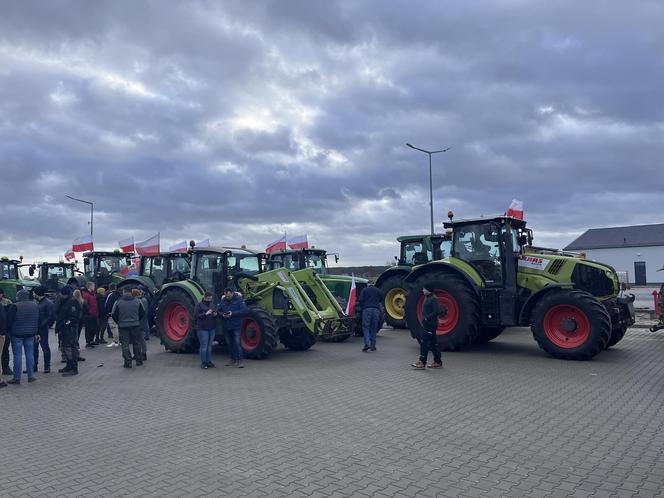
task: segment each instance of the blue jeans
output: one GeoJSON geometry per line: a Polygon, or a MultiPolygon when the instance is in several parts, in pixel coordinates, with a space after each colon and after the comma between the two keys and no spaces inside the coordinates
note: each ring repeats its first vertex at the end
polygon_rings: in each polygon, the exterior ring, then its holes
{"type": "Polygon", "coordinates": [[[143,328],[144,326],[144,338],[145,340],[149,340],[150,338],[150,327],[148,322],[147,319],[144,323],[143,328]]]}
{"type": "Polygon", "coordinates": [[[46,368],[50,367],[51,359],[51,352],[49,344],[49,330],[46,326],[46,328],[40,330],[38,334],[40,338],[39,343],[34,343],[34,365],[36,370],[38,364],[39,356],[39,350],[40,346],[44,355],[44,367],[46,368]]]}
{"type": "Polygon", "coordinates": [[[11,339],[14,358],[13,378],[16,380],[20,380],[22,369],[22,349],[24,350],[26,358],[27,375],[30,380],[34,375],[34,337],[12,337],[11,339]]]}
{"type": "Polygon", "coordinates": [[[364,345],[368,347],[375,347],[377,334],[379,325],[380,310],[376,308],[368,308],[363,310],[362,315],[362,327],[363,331],[364,345]]]}
{"type": "Polygon", "coordinates": [[[230,358],[235,361],[242,361],[242,349],[240,339],[241,332],[239,328],[229,328],[227,325],[224,329],[224,334],[226,343],[230,358]]]}
{"type": "Polygon", "coordinates": [[[204,365],[212,361],[212,344],[215,337],[215,330],[214,329],[210,330],[197,330],[197,335],[199,340],[200,346],[200,354],[201,364],[204,365]]]}

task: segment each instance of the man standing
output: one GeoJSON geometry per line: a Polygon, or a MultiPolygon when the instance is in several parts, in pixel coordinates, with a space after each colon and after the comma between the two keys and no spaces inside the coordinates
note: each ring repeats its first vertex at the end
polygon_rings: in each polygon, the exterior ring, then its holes
{"type": "Polygon", "coordinates": [[[13,316],[11,328],[11,336],[14,362],[13,377],[7,384],[20,384],[22,365],[22,353],[25,352],[28,380],[29,383],[35,381],[34,372],[34,344],[38,332],[39,316],[39,311],[37,303],[30,299],[30,295],[29,291],[23,289],[16,294],[17,302],[12,305],[11,313],[13,316]]]}
{"type": "Polygon", "coordinates": [[[105,335],[108,325],[108,316],[105,312],[106,290],[102,287],[97,289],[96,297],[98,313],[98,322],[97,333],[95,339],[95,344],[107,344],[107,341],[105,339],[105,335]]]}
{"type": "Polygon", "coordinates": [[[113,320],[118,324],[120,340],[124,362],[124,368],[132,368],[132,355],[130,349],[130,344],[132,345],[137,367],[143,364],[143,352],[141,346],[143,332],[141,326],[141,320],[145,313],[145,311],[140,300],[133,296],[130,288],[127,286],[123,288],[122,297],[115,302],[112,312],[113,320]]]}
{"type": "Polygon", "coordinates": [[[439,303],[432,286],[425,286],[422,291],[425,297],[422,309],[422,323],[424,330],[422,337],[420,339],[420,355],[419,360],[411,365],[414,369],[435,368],[442,368],[441,354],[438,345],[436,331],[437,330],[439,317],[447,315],[447,310],[439,303]],[[429,365],[426,364],[429,350],[433,356],[433,363],[429,365]]]}
{"type": "MultiPolygon", "coordinates": [[[[0,351],[2,351],[4,346],[5,341],[5,337],[7,333],[7,316],[5,306],[0,301],[0,351]]],[[[6,387],[7,383],[2,379],[2,372],[0,369],[0,388],[6,387]]]]}
{"type": "Polygon", "coordinates": [[[62,352],[66,361],[66,366],[58,371],[64,376],[73,376],[78,374],[79,351],[78,342],[78,337],[79,323],[81,315],[81,306],[78,300],[72,297],[72,291],[70,286],[65,286],[60,291],[60,298],[56,318],[56,328],[62,348],[62,352]]]}
{"type": "Polygon", "coordinates": [[[231,288],[227,287],[224,291],[224,295],[218,307],[218,312],[221,316],[226,344],[229,353],[230,361],[225,366],[235,366],[239,368],[244,368],[242,361],[242,349],[240,341],[242,318],[247,315],[248,310],[243,298],[231,288]]]}
{"type": "Polygon", "coordinates": [[[85,337],[86,341],[86,348],[93,348],[96,344],[95,339],[97,334],[99,313],[95,291],[95,284],[92,282],[88,282],[85,287],[82,293],[82,296],[86,304],[84,312],[85,337]]]}
{"type": "Polygon", "coordinates": [[[44,287],[37,287],[33,292],[38,305],[39,312],[38,339],[34,346],[34,369],[36,373],[38,369],[39,349],[41,347],[44,358],[44,373],[50,373],[51,353],[49,343],[49,330],[55,321],[55,317],[54,304],[45,295],[47,289],[44,287]]]}
{"type": "Polygon", "coordinates": [[[4,343],[0,348],[0,379],[2,375],[12,375],[13,373],[9,366],[9,348],[11,341],[9,333],[9,323],[8,308],[12,303],[10,300],[4,297],[4,290],[0,288],[0,307],[4,311],[5,321],[5,325],[3,329],[0,329],[0,338],[4,343]],[[1,330],[5,330],[3,335],[1,330]]]}
{"type": "Polygon", "coordinates": [[[376,351],[376,339],[380,324],[380,315],[382,299],[382,293],[378,288],[370,283],[362,292],[359,299],[359,305],[362,310],[362,326],[364,342],[363,352],[372,351],[376,351]]]}
{"type": "Polygon", "coordinates": [[[107,332],[111,342],[105,347],[110,348],[119,346],[119,331],[114,327],[109,319],[116,301],[120,298],[116,284],[110,284],[107,294],[104,308],[99,311],[104,312],[107,317],[107,332]]]}

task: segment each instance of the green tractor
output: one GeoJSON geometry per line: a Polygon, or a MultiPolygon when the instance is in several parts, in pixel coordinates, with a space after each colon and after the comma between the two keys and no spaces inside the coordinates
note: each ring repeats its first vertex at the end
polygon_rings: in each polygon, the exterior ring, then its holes
{"type": "Polygon", "coordinates": [[[30,265],[28,269],[30,276],[34,278],[36,273],[36,281],[42,286],[46,288],[47,292],[50,296],[54,296],[58,294],[59,289],[66,285],[75,275],[75,264],[61,262],[55,263],[41,262],[43,263],[30,265]]]}
{"type": "Polygon", "coordinates": [[[432,261],[442,259],[450,254],[451,244],[451,239],[449,235],[436,234],[434,235],[413,235],[397,237],[397,240],[400,244],[400,256],[395,258],[397,265],[389,268],[382,273],[376,281],[376,286],[382,291],[385,314],[385,322],[394,328],[401,329],[406,329],[405,306],[407,293],[404,281],[413,267],[432,261]]]}
{"type": "MultiPolygon", "coordinates": [[[[284,268],[264,272],[264,254],[244,249],[221,247],[194,248],[190,251],[192,256],[190,278],[184,281],[164,284],[156,298],[156,326],[162,342],[168,350],[176,352],[192,352],[198,347],[193,313],[195,304],[201,300],[205,291],[213,292],[216,301],[226,287],[234,288],[243,295],[249,309],[248,315],[244,318],[241,330],[241,344],[245,357],[261,359],[268,357],[277,346],[277,340],[290,350],[308,350],[318,339],[348,334],[351,324],[334,298],[313,269],[307,269],[291,272],[284,268]]],[[[216,338],[223,341],[222,325],[220,319],[217,323],[216,338]]]]}
{"type": "MultiPolygon", "coordinates": [[[[338,302],[342,309],[346,308],[352,284],[352,276],[344,275],[334,275],[330,273],[327,264],[327,253],[324,249],[309,248],[305,249],[284,250],[273,253],[267,256],[267,265],[268,269],[285,268],[291,271],[295,271],[310,268],[314,270],[338,302]]],[[[367,279],[355,277],[356,295],[359,296],[368,283],[367,279]]],[[[356,306],[356,314],[352,317],[354,325],[354,332],[361,331],[361,310],[356,306]]],[[[351,334],[345,336],[339,335],[329,338],[330,341],[340,342],[346,340],[351,334]]],[[[337,262],[339,256],[335,255],[335,259],[337,262]]]]}
{"type": "Polygon", "coordinates": [[[164,284],[186,280],[190,276],[191,264],[191,254],[187,252],[165,252],[155,256],[141,256],[139,266],[138,275],[129,275],[118,284],[118,289],[128,285],[135,287],[143,286],[151,294],[157,292],[164,284]]]}
{"type": "Polygon", "coordinates": [[[18,260],[2,257],[0,260],[0,287],[4,292],[5,298],[15,301],[17,292],[22,289],[31,290],[40,285],[38,282],[22,279],[19,270],[19,266],[23,266],[22,257],[18,260]]]}
{"type": "Polygon", "coordinates": [[[95,283],[96,288],[104,287],[108,288],[111,283],[120,284],[124,278],[124,276],[131,266],[131,255],[118,251],[91,251],[83,254],[84,270],[83,275],[76,276],[70,279],[68,283],[74,279],[79,286],[84,286],[86,282],[91,281],[95,283]]]}
{"type": "Polygon", "coordinates": [[[587,360],[619,342],[634,321],[633,297],[619,297],[620,285],[616,271],[608,265],[584,260],[577,255],[532,247],[532,232],[523,220],[505,216],[455,221],[450,220],[444,226],[452,231],[452,249],[449,257],[414,267],[405,280],[409,287],[406,303],[406,319],[412,335],[417,338],[422,334],[421,316],[423,300],[421,288],[432,285],[439,301],[448,312],[439,319],[437,331],[439,345],[445,350],[455,350],[489,341],[496,337],[508,326],[530,326],[535,340],[542,349],[558,359],[587,360]]]}

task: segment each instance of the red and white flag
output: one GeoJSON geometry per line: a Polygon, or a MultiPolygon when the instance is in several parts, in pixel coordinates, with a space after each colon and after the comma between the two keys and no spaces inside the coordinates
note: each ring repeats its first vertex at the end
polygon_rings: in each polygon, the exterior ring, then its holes
{"type": "Polygon", "coordinates": [[[130,238],[119,241],[119,245],[122,252],[129,253],[133,253],[135,249],[134,248],[134,241],[133,237],[130,237],[130,238]]]}
{"type": "Polygon", "coordinates": [[[346,309],[346,315],[351,317],[354,316],[357,298],[356,291],[356,285],[354,273],[352,275],[352,280],[350,292],[346,309]]]}
{"type": "Polygon", "coordinates": [[[75,254],[73,250],[69,250],[65,252],[64,257],[67,261],[71,261],[71,260],[75,259],[75,254]]]}
{"type": "Polygon", "coordinates": [[[203,248],[209,248],[210,246],[210,241],[209,239],[205,239],[205,240],[197,242],[196,245],[196,247],[203,248]]]}
{"type": "Polygon", "coordinates": [[[523,202],[517,199],[513,199],[507,211],[506,215],[522,220],[524,219],[524,215],[523,202]]]}
{"type": "Polygon", "coordinates": [[[94,247],[92,237],[88,235],[88,236],[79,237],[73,241],[72,251],[77,252],[81,252],[90,251],[94,250],[94,247]]]}
{"type": "Polygon", "coordinates": [[[188,244],[186,239],[182,241],[177,243],[169,247],[169,252],[187,252],[188,248],[188,244]]]}
{"type": "Polygon", "coordinates": [[[304,235],[296,236],[289,238],[287,242],[288,246],[292,249],[305,249],[309,248],[307,236],[305,233],[304,235]]]}
{"type": "Polygon", "coordinates": [[[160,234],[158,233],[150,238],[144,241],[135,244],[135,248],[138,255],[143,256],[158,256],[160,252],[160,234]]]}
{"type": "Polygon", "coordinates": [[[266,253],[270,254],[274,252],[287,249],[287,242],[286,235],[284,235],[284,236],[268,245],[266,248],[266,253]]]}

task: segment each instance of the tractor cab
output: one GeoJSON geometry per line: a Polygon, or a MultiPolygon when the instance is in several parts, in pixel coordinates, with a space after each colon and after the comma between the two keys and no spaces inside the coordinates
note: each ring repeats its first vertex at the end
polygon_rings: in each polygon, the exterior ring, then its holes
{"type": "Polygon", "coordinates": [[[60,288],[67,284],[70,279],[74,277],[75,271],[75,265],[72,263],[50,263],[44,262],[37,265],[30,265],[28,272],[32,278],[37,274],[37,280],[42,286],[46,288],[48,293],[53,294],[57,293],[60,288]]]}
{"type": "Polygon", "coordinates": [[[236,281],[241,276],[250,278],[264,271],[262,253],[256,252],[242,248],[218,247],[208,247],[198,249],[194,247],[191,252],[192,257],[191,264],[191,278],[207,291],[213,292],[217,296],[221,295],[225,287],[231,287],[237,289],[236,281]]]}
{"type": "MultiPolygon", "coordinates": [[[[326,275],[329,273],[327,263],[327,254],[324,249],[310,249],[286,250],[269,254],[268,264],[270,269],[285,268],[291,271],[295,271],[307,268],[312,268],[320,275],[326,275]]],[[[338,256],[335,255],[335,258],[338,262],[338,256]]]]}
{"type": "Polygon", "coordinates": [[[33,281],[22,279],[19,270],[19,266],[26,266],[22,262],[22,255],[19,260],[11,259],[4,257],[0,258],[0,287],[4,292],[6,298],[15,301],[17,292],[24,288],[30,290],[35,287],[39,286],[39,284],[33,281]]]}
{"type": "Polygon", "coordinates": [[[95,283],[97,288],[102,287],[108,288],[111,283],[118,284],[128,272],[131,265],[131,255],[117,251],[111,252],[92,251],[84,253],[84,274],[87,280],[95,283]]]}
{"type": "Polygon", "coordinates": [[[400,236],[397,239],[400,244],[400,256],[396,258],[399,266],[417,266],[432,261],[444,258],[450,256],[451,242],[449,234],[435,234],[433,235],[418,235],[400,236]]]}
{"type": "Polygon", "coordinates": [[[163,284],[185,280],[190,277],[191,269],[191,254],[183,252],[167,252],[165,253],[160,253],[159,256],[142,256],[140,262],[140,276],[151,279],[155,287],[160,288],[163,284]]]}

